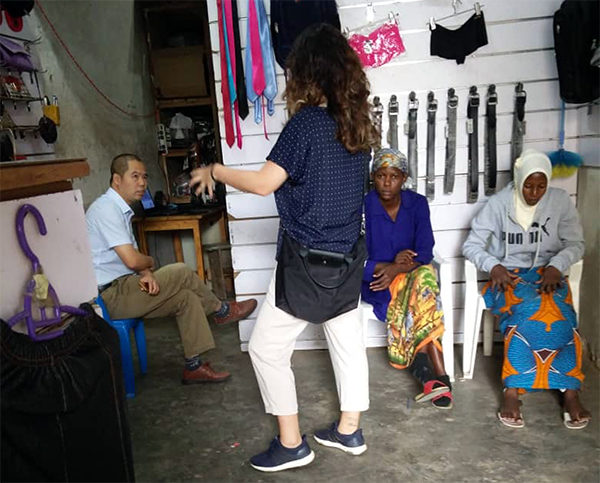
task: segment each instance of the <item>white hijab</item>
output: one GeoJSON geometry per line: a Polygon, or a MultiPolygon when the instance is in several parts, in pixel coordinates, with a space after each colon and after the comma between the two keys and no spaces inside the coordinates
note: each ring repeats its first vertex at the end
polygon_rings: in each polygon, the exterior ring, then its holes
{"type": "Polygon", "coordinates": [[[552,165],[550,160],[547,155],[539,151],[533,149],[529,149],[522,152],[521,156],[516,161],[514,167],[514,181],[515,193],[514,198],[516,222],[522,227],[524,231],[527,231],[531,225],[539,203],[533,206],[528,205],[523,196],[523,185],[526,179],[532,174],[540,172],[544,174],[549,182],[552,176],[552,165]]]}

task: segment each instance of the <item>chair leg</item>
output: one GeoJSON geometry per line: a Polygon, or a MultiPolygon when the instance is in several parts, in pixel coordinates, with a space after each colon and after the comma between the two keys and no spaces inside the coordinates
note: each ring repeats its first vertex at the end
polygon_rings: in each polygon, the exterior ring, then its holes
{"type": "Polygon", "coordinates": [[[122,364],[125,388],[126,394],[129,399],[135,397],[134,369],[133,366],[133,358],[131,350],[131,346],[129,332],[128,328],[121,326],[115,326],[115,329],[118,331],[120,343],[122,364]]]}
{"type": "Polygon", "coordinates": [[[139,365],[140,363],[140,369],[142,374],[147,374],[147,357],[146,340],[144,326],[142,320],[134,327],[134,333],[138,355],[139,365]]]}
{"type": "Polygon", "coordinates": [[[495,318],[491,312],[486,309],[483,313],[483,350],[484,356],[492,356],[492,351],[494,332],[494,326],[495,318]]]}
{"type": "Polygon", "coordinates": [[[465,379],[472,379],[474,372],[476,358],[479,335],[481,327],[481,321],[485,307],[485,303],[482,297],[478,297],[477,301],[476,310],[476,315],[475,315],[473,331],[471,337],[471,344],[469,358],[470,358],[467,373],[464,374],[465,379]]]}

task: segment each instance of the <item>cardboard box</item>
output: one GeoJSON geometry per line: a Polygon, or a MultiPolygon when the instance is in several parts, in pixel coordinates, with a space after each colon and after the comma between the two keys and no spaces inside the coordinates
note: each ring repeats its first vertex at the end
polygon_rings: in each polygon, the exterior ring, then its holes
{"type": "Polygon", "coordinates": [[[203,46],[186,46],[188,47],[169,48],[152,51],[152,60],[155,86],[158,98],[203,97],[208,96],[204,69],[203,46]]]}

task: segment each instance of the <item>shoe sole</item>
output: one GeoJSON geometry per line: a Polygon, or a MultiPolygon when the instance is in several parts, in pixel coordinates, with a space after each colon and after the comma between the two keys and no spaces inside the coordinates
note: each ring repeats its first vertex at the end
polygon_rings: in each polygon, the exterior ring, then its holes
{"type": "Polygon", "coordinates": [[[230,379],[230,376],[227,377],[222,379],[212,380],[183,380],[180,382],[184,385],[190,385],[208,383],[219,383],[224,382],[230,379]]]}
{"type": "Polygon", "coordinates": [[[450,390],[448,387],[444,386],[443,387],[439,387],[434,389],[428,394],[421,393],[415,397],[415,402],[420,403],[426,402],[446,392],[449,392],[450,390]]]}
{"type": "Polygon", "coordinates": [[[335,448],[339,449],[347,453],[357,456],[362,454],[367,450],[367,446],[368,445],[364,444],[358,447],[349,447],[345,446],[340,443],[334,442],[328,440],[324,440],[319,438],[315,435],[313,435],[314,439],[320,444],[324,446],[335,448]]]}
{"type": "Polygon", "coordinates": [[[259,471],[266,472],[276,472],[305,466],[309,464],[314,460],[315,456],[314,452],[311,449],[311,453],[305,457],[298,460],[291,461],[275,467],[263,467],[255,465],[250,463],[253,468],[259,471]]]}

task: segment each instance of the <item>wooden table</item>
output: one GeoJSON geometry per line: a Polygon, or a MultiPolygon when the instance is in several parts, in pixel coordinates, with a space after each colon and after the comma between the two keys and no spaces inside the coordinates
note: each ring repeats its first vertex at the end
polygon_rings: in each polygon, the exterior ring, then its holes
{"type": "Polygon", "coordinates": [[[228,241],[227,226],[225,216],[224,208],[210,208],[205,212],[196,214],[176,215],[161,216],[138,218],[133,219],[137,230],[140,252],[148,256],[148,250],[146,232],[165,231],[172,231],[172,236],[175,255],[177,262],[184,262],[182,246],[180,234],[180,230],[192,230],[193,234],[197,265],[197,272],[199,277],[205,281],[204,265],[202,247],[202,237],[201,232],[203,224],[218,222],[221,230],[221,241],[228,241]]]}

